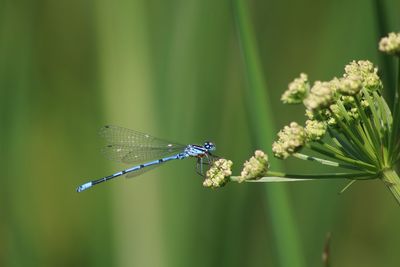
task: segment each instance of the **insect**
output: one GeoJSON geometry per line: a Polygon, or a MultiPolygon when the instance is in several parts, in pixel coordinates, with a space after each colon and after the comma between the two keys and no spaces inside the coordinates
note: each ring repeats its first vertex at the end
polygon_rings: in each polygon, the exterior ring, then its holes
{"type": "Polygon", "coordinates": [[[184,145],[167,141],[144,133],[117,126],[108,125],[101,128],[99,134],[109,143],[101,150],[107,158],[124,163],[137,165],[102,178],[85,183],[77,187],[76,191],[81,192],[90,188],[100,183],[105,182],[125,174],[127,178],[137,176],[162,164],[168,161],[192,157],[197,158],[197,172],[203,176],[203,164],[210,164],[215,156],[210,153],[216,149],[214,144],[208,141],[201,145],[193,145],[195,144],[184,145]]]}

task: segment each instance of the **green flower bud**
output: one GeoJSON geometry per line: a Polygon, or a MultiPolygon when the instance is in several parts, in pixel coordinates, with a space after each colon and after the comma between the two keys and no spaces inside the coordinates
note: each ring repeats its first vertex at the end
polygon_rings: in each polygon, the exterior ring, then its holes
{"type": "Polygon", "coordinates": [[[352,108],[349,110],[348,109],[348,113],[349,117],[355,119],[353,120],[358,120],[360,116],[358,110],[358,108],[354,107],[352,108]]]}
{"type": "Polygon", "coordinates": [[[332,126],[332,127],[337,125],[337,122],[335,118],[331,117],[332,118],[329,118],[327,122],[328,126],[332,126]]]}

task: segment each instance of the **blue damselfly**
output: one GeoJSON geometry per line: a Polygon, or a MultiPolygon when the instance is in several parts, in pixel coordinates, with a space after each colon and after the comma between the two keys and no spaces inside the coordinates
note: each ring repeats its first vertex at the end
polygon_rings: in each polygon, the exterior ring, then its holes
{"type": "Polygon", "coordinates": [[[192,157],[197,158],[197,168],[199,173],[203,175],[203,164],[209,164],[214,156],[210,152],[215,150],[215,145],[208,141],[202,145],[184,145],[171,142],[139,132],[121,127],[108,125],[101,128],[99,133],[105,139],[108,144],[104,147],[102,151],[107,158],[120,162],[128,164],[137,164],[132,167],[102,178],[88,182],[79,186],[75,191],[81,192],[95,185],[123,175],[127,177],[133,177],[143,173],[167,161],[192,157]]]}

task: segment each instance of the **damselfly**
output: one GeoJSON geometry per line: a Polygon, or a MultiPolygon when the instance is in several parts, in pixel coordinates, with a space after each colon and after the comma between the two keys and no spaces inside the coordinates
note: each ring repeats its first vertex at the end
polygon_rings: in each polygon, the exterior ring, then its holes
{"type": "Polygon", "coordinates": [[[112,179],[124,175],[129,178],[136,176],[157,166],[163,163],[171,160],[182,159],[193,157],[197,158],[197,168],[199,173],[203,174],[203,164],[210,164],[213,156],[210,152],[215,150],[215,145],[208,141],[202,145],[183,145],[174,143],[132,130],[116,126],[105,126],[100,129],[100,134],[108,143],[102,150],[106,157],[110,159],[125,163],[136,164],[132,167],[102,178],[88,182],[79,186],[75,191],[81,192],[95,185],[112,179]]]}

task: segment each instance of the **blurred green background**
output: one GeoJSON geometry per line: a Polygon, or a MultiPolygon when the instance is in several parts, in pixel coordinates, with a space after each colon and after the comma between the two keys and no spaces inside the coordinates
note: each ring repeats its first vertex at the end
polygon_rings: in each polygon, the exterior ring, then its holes
{"type": "MultiPolygon", "coordinates": [[[[230,184],[218,191],[202,188],[202,179],[194,173],[194,160],[174,162],[131,180],[119,179],[79,194],[75,192],[76,186],[91,179],[102,177],[126,167],[104,160],[100,152],[102,142],[96,132],[104,124],[120,125],[183,143],[200,143],[209,138],[217,144],[217,154],[233,160],[236,174],[240,172],[242,162],[251,156],[255,148],[262,148],[271,155],[269,144],[279,128],[293,120],[304,122],[302,108],[283,106],[279,100],[288,83],[301,72],[307,72],[312,80],[325,80],[341,74],[345,64],[354,59],[369,59],[380,66],[386,86],[393,84],[391,62],[377,52],[378,39],[389,31],[399,31],[399,0],[375,1],[232,1],[88,0],[84,1],[0,0],[0,148],[0,266],[323,266],[321,258],[327,232],[332,232],[331,255],[332,266],[397,266],[400,261],[398,225],[400,218],[399,208],[383,185],[376,181],[358,183],[343,195],[338,195],[346,181],[329,181],[283,184],[230,184]],[[253,114],[251,72],[242,57],[247,48],[239,39],[240,12],[247,11],[249,26],[254,35],[250,48],[258,62],[259,78],[265,82],[266,115],[253,114]],[[269,135],[260,141],[255,136],[267,129],[269,135]]],[[[276,160],[274,169],[319,172],[318,166],[290,160],[284,165],[276,160]]]]}

